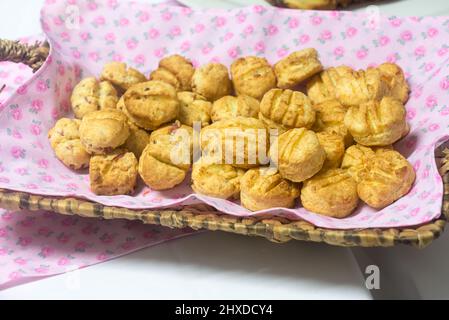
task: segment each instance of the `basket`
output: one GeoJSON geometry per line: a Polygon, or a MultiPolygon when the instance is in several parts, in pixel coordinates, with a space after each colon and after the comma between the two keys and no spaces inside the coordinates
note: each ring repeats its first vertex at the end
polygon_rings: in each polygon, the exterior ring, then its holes
{"type": "Polygon", "coordinates": [[[358,3],[362,2],[366,2],[366,0],[329,0],[325,1],[319,0],[312,1],[308,0],[307,1],[299,0],[294,1],[278,0],[268,0],[268,2],[275,6],[290,8],[294,9],[323,10],[334,10],[341,7],[346,7],[349,5],[358,3]]]}
{"type": "MultiPolygon", "coordinates": [[[[260,236],[274,242],[282,243],[292,240],[323,242],[331,245],[347,247],[389,247],[400,244],[411,245],[418,248],[424,248],[441,235],[449,216],[449,164],[449,152],[444,152],[440,155],[442,166],[440,171],[443,177],[444,191],[442,213],[439,218],[427,224],[415,227],[382,229],[378,228],[370,229],[335,230],[316,227],[305,221],[293,221],[278,217],[235,217],[222,213],[207,205],[198,205],[156,210],[134,210],[117,207],[111,207],[82,199],[40,196],[26,193],[0,189],[0,207],[12,210],[22,209],[31,211],[46,210],[68,215],[75,215],[94,218],[139,220],[146,224],[160,225],[172,228],[182,228],[189,227],[196,230],[206,230],[231,232],[248,236],[260,236]]],[[[0,61],[22,62],[36,71],[40,68],[48,55],[49,51],[47,43],[37,43],[31,46],[12,41],[0,40],[0,61]]]]}

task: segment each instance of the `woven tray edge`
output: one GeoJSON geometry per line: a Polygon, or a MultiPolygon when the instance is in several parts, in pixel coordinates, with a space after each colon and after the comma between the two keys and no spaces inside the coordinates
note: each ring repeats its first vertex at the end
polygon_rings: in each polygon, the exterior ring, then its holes
{"type": "Polygon", "coordinates": [[[196,230],[205,229],[215,231],[222,231],[251,236],[258,236],[263,237],[271,241],[281,243],[294,240],[321,242],[336,246],[351,247],[390,247],[400,244],[411,245],[418,248],[424,248],[441,235],[444,229],[449,214],[449,192],[446,191],[446,182],[442,216],[430,223],[414,228],[402,228],[350,230],[338,230],[319,228],[305,221],[297,221],[293,222],[282,218],[270,218],[236,217],[220,213],[211,207],[203,205],[197,206],[186,206],[173,209],[155,210],[134,210],[116,207],[111,207],[85,200],[69,198],[45,197],[31,194],[0,189],[0,207],[12,210],[25,210],[34,211],[45,210],[67,215],[76,215],[93,218],[138,220],[146,224],[160,225],[172,228],[184,228],[189,227],[196,230]]]}

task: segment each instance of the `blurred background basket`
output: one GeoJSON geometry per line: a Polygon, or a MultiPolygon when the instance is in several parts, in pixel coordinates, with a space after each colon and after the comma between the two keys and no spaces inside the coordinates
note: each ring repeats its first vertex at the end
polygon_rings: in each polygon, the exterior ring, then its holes
{"type": "Polygon", "coordinates": [[[362,2],[364,0],[268,0],[269,3],[276,6],[285,7],[295,9],[321,10],[328,10],[335,9],[339,7],[345,7],[350,4],[358,2],[362,2]]]}
{"type": "MultiPolygon", "coordinates": [[[[337,230],[318,228],[305,221],[293,221],[279,217],[235,217],[219,212],[210,206],[204,205],[187,206],[156,210],[134,210],[117,207],[111,207],[81,199],[41,196],[7,190],[0,190],[0,207],[12,210],[28,210],[33,211],[46,210],[68,215],[75,215],[94,218],[139,220],[147,224],[153,224],[173,228],[183,228],[188,227],[198,230],[205,229],[215,231],[225,231],[250,236],[260,236],[274,242],[286,242],[290,240],[298,240],[320,242],[338,246],[387,247],[402,244],[411,245],[423,249],[442,234],[449,215],[449,153],[441,146],[436,152],[436,157],[443,177],[444,191],[442,213],[439,218],[427,224],[415,227],[382,229],[367,229],[337,230]]],[[[27,65],[35,71],[39,70],[49,53],[48,43],[37,43],[33,45],[25,45],[16,41],[0,40],[0,61],[10,61],[27,65]]]]}

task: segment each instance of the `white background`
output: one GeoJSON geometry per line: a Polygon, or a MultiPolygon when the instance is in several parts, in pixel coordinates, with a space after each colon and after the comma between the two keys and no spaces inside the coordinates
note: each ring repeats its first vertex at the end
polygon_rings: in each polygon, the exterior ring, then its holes
{"type": "MultiPolygon", "coordinates": [[[[1,291],[0,299],[45,299],[50,298],[69,299],[96,298],[113,299],[308,299],[322,298],[329,299],[413,298],[449,298],[449,279],[446,275],[449,268],[449,234],[445,234],[430,247],[422,251],[403,246],[387,249],[349,249],[295,241],[285,244],[273,244],[263,239],[246,237],[218,232],[208,232],[170,242],[75,272],[53,277],[1,291]],[[365,267],[371,264],[379,265],[381,274],[381,290],[367,291],[365,284],[365,267]]],[[[40,33],[39,13],[43,0],[0,0],[0,38],[11,39],[40,33]]],[[[449,1],[398,0],[380,2],[378,7],[381,13],[400,15],[449,15],[449,1]]],[[[247,0],[219,1],[181,0],[194,7],[215,6],[228,7],[262,2],[247,0]]]]}

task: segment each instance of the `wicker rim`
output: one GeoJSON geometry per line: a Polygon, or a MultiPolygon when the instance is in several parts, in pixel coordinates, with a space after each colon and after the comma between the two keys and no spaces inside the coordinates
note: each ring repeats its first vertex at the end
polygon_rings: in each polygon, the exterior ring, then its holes
{"type": "Polygon", "coordinates": [[[0,39],[0,61],[8,61],[18,63],[22,63],[28,66],[35,72],[41,67],[47,58],[49,54],[49,46],[48,42],[37,42],[33,45],[23,44],[18,41],[4,40],[0,39]]]}
{"type": "Polygon", "coordinates": [[[160,225],[172,228],[182,228],[189,227],[196,230],[203,229],[215,231],[220,230],[250,236],[260,236],[274,242],[286,242],[292,240],[323,242],[333,245],[349,247],[355,246],[368,247],[387,247],[399,244],[412,245],[419,248],[424,248],[441,235],[449,215],[449,175],[445,174],[444,179],[445,191],[442,216],[431,223],[414,228],[409,228],[334,230],[316,227],[305,221],[292,221],[278,217],[249,217],[245,218],[232,216],[221,213],[206,205],[188,206],[157,210],[134,210],[116,207],[111,207],[89,201],[71,198],[45,197],[26,193],[4,190],[0,190],[0,207],[12,210],[27,210],[34,211],[45,210],[67,215],[76,215],[94,218],[138,220],[146,224],[160,225]]]}
{"type": "MultiPolygon", "coordinates": [[[[186,206],[168,209],[154,210],[134,210],[123,208],[111,207],[85,200],[70,198],[47,197],[0,189],[0,207],[12,210],[28,210],[33,211],[44,210],[56,212],[61,214],[108,219],[118,219],[139,220],[147,224],[154,224],[174,228],[182,228],[189,227],[196,230],[203,229],[225,231],[250,236],[260,236],[274,242],[286,242],[292,240],[298,240],[320,242],[339,246],[386,247],[401,244],[412,245],[419,248],[424,248],[441,235],[449,216],[449,151],[444,156],[441,172],[443,176],[444,190],[442,213],[441,217],[428,224],[408,228],[335,230],[316,227],[305,221],[292,221],[279,217],[237,217],[218,212],[215,208],[206,205],[186,206]]],[[[21,62],[31,67],[36,72],[42,66],[49,54],[49,46],[47,42],[30,45],[22,44],[16,41],[0,40],[0,61],[21,62]]]]}

